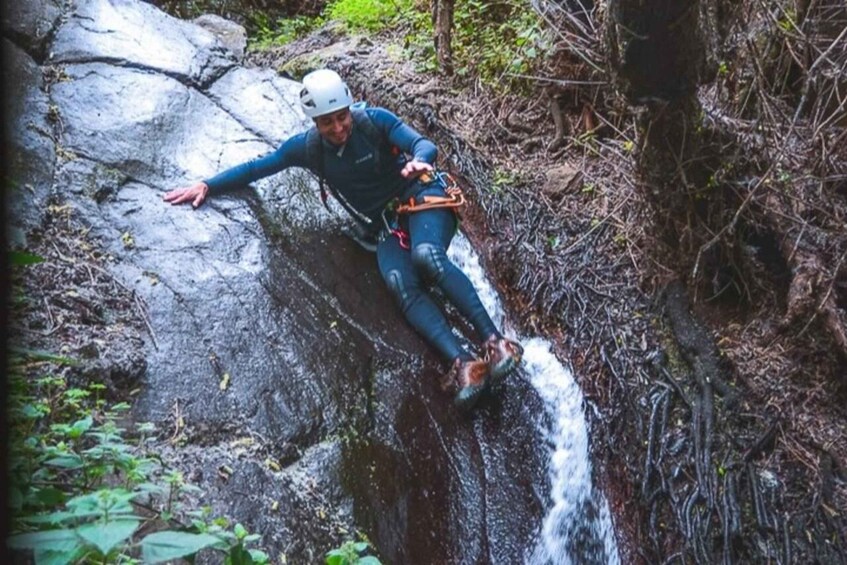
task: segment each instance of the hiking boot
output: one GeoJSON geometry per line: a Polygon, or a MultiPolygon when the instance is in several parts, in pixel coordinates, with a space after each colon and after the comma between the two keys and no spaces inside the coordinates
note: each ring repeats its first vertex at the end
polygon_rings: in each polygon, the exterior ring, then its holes
{"type": "Polygon", "coordinates": [[[501,379],[517,367],[522,358],[523,352],[522,346],[516,342],[502,337],[489,339],[484,345],[485,351],[485,360],[487,363],[490,376],[495,380],[501,379]]]}
{"type": "Polygon", "coordinates": [[[479,399],[488,387],[488,366],[485,361],[477,360],[465,360],[457,359],[446,376],[444,385],[459,389],[454,398],[454,404],[461,412],[468,412],[473,409],[479,399]]]}

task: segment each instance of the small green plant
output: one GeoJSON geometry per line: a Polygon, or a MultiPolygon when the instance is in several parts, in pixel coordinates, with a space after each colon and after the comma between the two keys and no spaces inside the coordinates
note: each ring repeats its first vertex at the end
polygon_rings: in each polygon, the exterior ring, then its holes
{"type": "Polygon", "coordinates": [[[477,0],[456,4],[453,49],[456,62],[456,74],[461,75],[477,74],[484,83],[500,90],[519,91],[528,86],[527,75],[532,74],[533,68],[543,58],[549,47],[542,22],[537,13],[518,0],[506,0],[495,3],[477,0]]]}
{"type": "MultiPolygon", "coordinates": [[[[163,470],[161,464],[138,453],[139,449],[128,442],[116,421],[129,406],[117,403],[108,410],[100,410],[88,390],[67,387],[63,378],[49,374],[33,381],[34,389],[22,377],[22,366],[33,359],[43,361],[43,357],[30,353],[27,358],[17,357],[12,365],[11,426],[12,449],[10,503],[16,515],[15,532],[7,541],[10,548],[33,551],[35,563],[125,562],[140,552],[144,563],[154,563],[193,555],[206,548],[223,552],[230,563],[267,563],[267,556],[260,551],[247,549],[245,545],[256,540],[238,523],[231,533],[219,525],[194,524],[196,532],[167,529],[179,504],[180,495],[198,488],[186,484],[180,472],[163,470]],[[158,522],[158,531],[142,536],[137,534],[147,522],[158,522]],[[135,502],[158,511],[152,516],[139,514],[135,502]],[[152,481],[164,472],[164,486],[152,481]]],[[[137,428],[141,436],[150,431],[150,424],[142,424],[137,428]]]]}
{"type": "Polygon", "coordinates": [[[413,4],[411,0],[336,0],[327,6],[325,13],[327,18],[342,22],[345,26],[354,31],[378,32],[392,25],[401,15],[413,9],[413,4]]]}
{"type": "Polygon", "coordinates": [[[520,176],[516,173],[511,171],[498,168],[494,170],[494,176],[490,190],[491,193],[496,195],[502,193],[505,188],[519,184],[521,180],[520,176]]]}
{"type": "Polygon", "coordinates": [[[43,257],[30,253],[19,251],[8,251],[8,259],[11,266],[22,266],[40,263],[44,261],[43,257]]]}
{"type": "Polygon", "coordinates": [[[326,565],[381,565],[381,563],[376,557],[368,555],[363,555],[369,550],[369,544],[365,541],[353,542],[355,541],[347,541],[341,547],[329,551],[326,555],[326,565]]]}
{"type": "Polygon", "coordinates": [[[285,45],[308,34],[325,23],[321,16],[313,17],[301,15],[288,18],[280,18],[273,23],[268,16],[261,12],[255,12],[251,14],[252,26],[256,30],[252,35],[250,41],[251,49],[256,50],[267,49],[271,47],[285,45]]]}

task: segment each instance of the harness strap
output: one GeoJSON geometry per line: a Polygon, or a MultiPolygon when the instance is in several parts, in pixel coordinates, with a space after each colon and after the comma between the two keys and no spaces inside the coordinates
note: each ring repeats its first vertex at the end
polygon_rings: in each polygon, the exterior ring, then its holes
{"type": "MultiPolygon", "coordinates": [[[[333,185],[326,180],[325,173],[324,152],[321,137],[316,127],[312,127],[306,134],[306,155],[318,179],[321,202],[327,211],[331,211],[328,204],[330,194],[341,204],[342,208],[360,224],[368,228],[373,227],[372,222],[352,207],[333,185]]],[[[359,128],[373,147],[374,161],[374,172],[380,172],[383,160],[383,152],[387,152],[391,158],[399,160],[403,153],[400,148],[390,143],[386,134],[377,127],[365,109],[364,103],[357,103],[349,107],[355,127],[359,128]]]]}
{"type": "Polygon", "coordinates": [[[416,199],[414,197],[409,199],[408,203],[404,204],[399,204],[396,209],[398,214],[408,214],[432,209],[447,208],[457,209],[465,204],[465,198],[460,188],[456,187],[451,187],[445,190],[447,196],[433,196],[429,195],[416,199]]]}
{"type": "Polygon", "coordinates": [[[440,196],[428,195],[418,198],[413,197],[409,199],[407,203],[401,203],[396,206],[395,211],[399,214],[408,214],[432,209],[447,208],[454,209],[457,213],[459,208],[465,204],[464,194],[453,177],[447,173],[436,173],[434,180],[430,174],[421,175],[421,179],[427,183],[436,181],[442,183],[445,187],[445,192],[446,196],[440,196]]]}

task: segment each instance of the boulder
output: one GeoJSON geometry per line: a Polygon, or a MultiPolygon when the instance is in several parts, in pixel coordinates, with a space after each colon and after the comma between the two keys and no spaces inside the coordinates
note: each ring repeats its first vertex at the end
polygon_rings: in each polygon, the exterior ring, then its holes
{"type": "Polygon", "coordinates": [[[192,20],[192,22],[207,30],[217,37],[221,42],[233,55],[238,62],[242,61],[247,45],[247,34],[245,28],[237,23],[213,14],[204,14],[192,20]]]}

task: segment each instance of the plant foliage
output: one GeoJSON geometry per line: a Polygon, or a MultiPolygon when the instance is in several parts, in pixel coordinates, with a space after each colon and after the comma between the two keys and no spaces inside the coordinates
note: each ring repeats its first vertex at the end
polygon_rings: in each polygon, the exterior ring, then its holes
{"type": "Polygon", "coordinates": [[[394,24],[405,14],[414,9],[413,3],[409,0],[335,0],[328,5],[325,12],[328,19],[340,21],[352,31],[378,32],[394,24]]]}
{"type": "Polygon", "coordinates": [[[273,20],[263,12],[253,12],[251,16],[252,27],[255,31],[251,34],[250,41],[251,49],[258,50],[267,49],[271,47],[285,45],[307,34],[322,25],[325,21],[323,17],[317,16],[300,15],[273,20]]]}
{"type": "Polygon", "coordinates": [[[375,557],[370,555],[366,555],[369,549],[369,544],[365,541],[347,541],[339,548],[329,551],[326,555],[326,565],[380,565],[381,562],[375,557]]]}
{"type": "MultiPolygon", "coordinates": [[[[470,0],[456,3],[454,16],[453,41],[454,66],[459,77],[467,79],[479,78],[482,82],[502,90],[525,89],[529,84],[529,77],[552,49],[544,23],[538,13],[519,0],[505,0],[495,3],[478,0],[470,0]]],[[[437,71],[430,3],[412,0],[335,0],[327,4],[322,16],[299,16],[274,20],[262,12],[254,12],[251,17],[255,31],[250,42],[254,49],[286,44],[307,34],[328,21],[340,22],[351,32],[374,34],[390,29],[404,33],[405,55],[410,58],[421,72],[437,71]]]]}
{"type": "MultiPolygon", "coordinates": [[[[252,564],[268,563],[266,553],[245,547],[259,539],[237,524],[231,531],[225,519],[210,520],[210,510],[192,511],[183,507],[182,494],[200,489],[185,483],[181,473],[167,469],[147,453],[154,427],[150,424],[133,425],[132,440],[120,424],[130,406],[124,403],[110,405],[100,396],[105,386],[97,382],[74,387],[62,373],[64,368],[75,364],[72,359],[44,352],[17,348],[10,351],[9,379],[9,505],[13,515],[13,531],[6,543],[12,550],[31,551],[35,564],[94,563],[161,562],[191,556],[204,549],[222,552],[227,563],[252,564]],[[174,517],[191,517],[190,526],[177,521],[174,517]]],[[[20,253],[18,265],[35,263],[30,255],[20,253]]]]}

